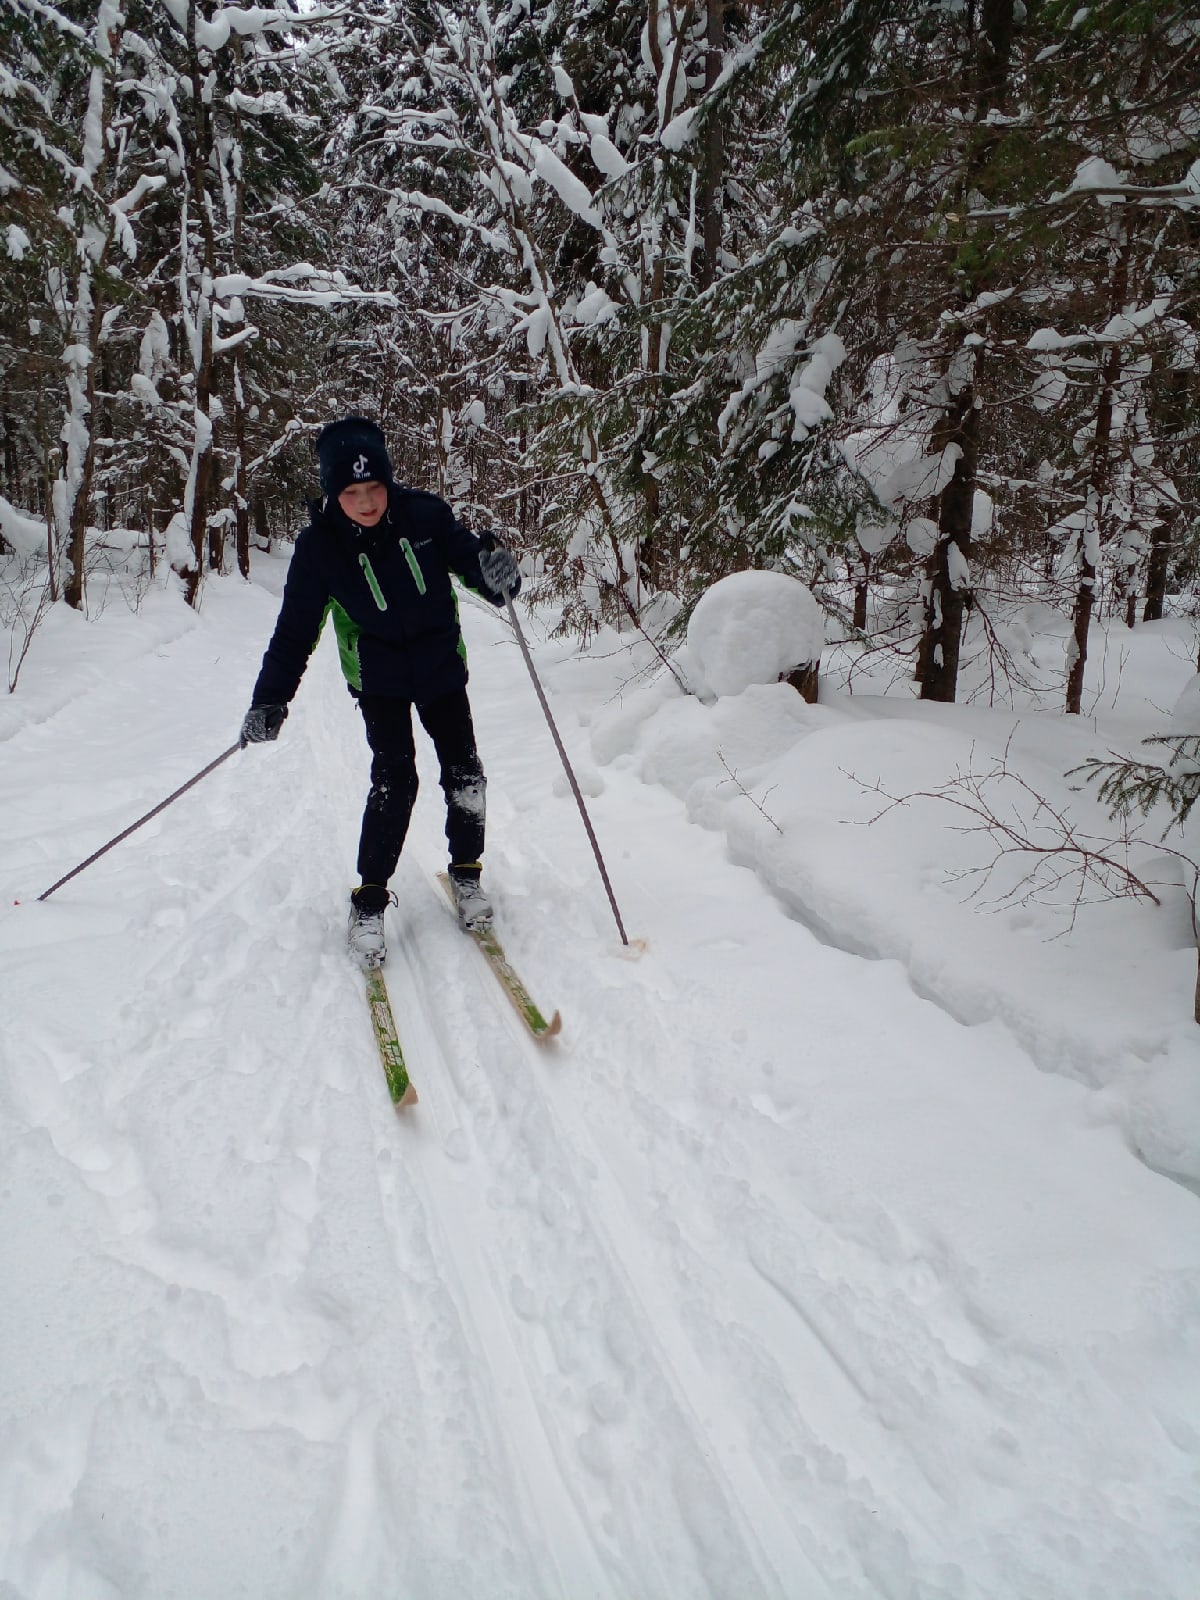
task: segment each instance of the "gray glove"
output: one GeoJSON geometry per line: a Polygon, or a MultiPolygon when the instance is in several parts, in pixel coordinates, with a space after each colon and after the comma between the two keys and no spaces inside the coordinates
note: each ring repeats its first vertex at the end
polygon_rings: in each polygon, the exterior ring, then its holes
{"type": "Polygon", "coordinates": [[[481,549],[478,557],[481,574],[487,587],[500,596],[515,595],[520,591],[521,579],[517,562],[508,550],[498,545],[490,549],[481,549]]]}
{"type": "Polygon", "coordinates": [[[284,705],[270,704],[251,708],[244,717],[239,740],[239,746],[277,740],[282,725],[288,714],[288,708],[284,705]]]}

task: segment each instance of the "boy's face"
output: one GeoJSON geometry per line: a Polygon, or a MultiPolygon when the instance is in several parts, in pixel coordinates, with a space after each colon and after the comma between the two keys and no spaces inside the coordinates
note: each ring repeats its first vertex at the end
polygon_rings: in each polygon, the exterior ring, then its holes
{"type": "Polygon", "coordinates": [[[381,519],[387,507],[388,493],[386,485],[374,480],[351,484],[340,492],[338,499],[341,509],[350,520],[361,526],[372,527],[381,519]]]}

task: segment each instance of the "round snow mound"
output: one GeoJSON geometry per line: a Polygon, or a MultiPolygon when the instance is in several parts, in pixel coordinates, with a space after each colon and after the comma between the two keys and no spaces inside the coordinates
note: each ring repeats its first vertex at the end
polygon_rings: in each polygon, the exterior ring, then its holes
{"type": "Polygon", "coordinates": [[[785,574],[760,569],[730,574],[706,591],[696,606],[687,628],[688,658],[714,696],[735,696],[754,684],[773,684],[797,667],[819,661],[824,637],[824,614],[807,587],[785,574]]]}

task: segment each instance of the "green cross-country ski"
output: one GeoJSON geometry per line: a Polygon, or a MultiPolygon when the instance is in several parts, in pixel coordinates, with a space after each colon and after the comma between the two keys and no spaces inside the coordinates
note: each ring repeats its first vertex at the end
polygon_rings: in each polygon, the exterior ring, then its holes
{"type": "Polygon", "coordinates": [[[410,1080],[400,1044],[387,989],[381,969],[377,967],[365,971],[366,989],[372,1024],[383,1068],[393,1103],[399,1108],[415,1103],[419,1097],[410,1080]]]}
{"type": "MultiPolygon", "coordinates": [[[[467,930],[482,952],[528,1030],[534,1038],[542,1040],[558,1035],[562,1026],[561,1017],[557,1009],[548,1021],[530,995],[525,986],[507,958],[493,927],[490,922],[467,930]]],[[[453,906],[455,896],[447,873],[438,873],[438,879],[453,906]]]]}

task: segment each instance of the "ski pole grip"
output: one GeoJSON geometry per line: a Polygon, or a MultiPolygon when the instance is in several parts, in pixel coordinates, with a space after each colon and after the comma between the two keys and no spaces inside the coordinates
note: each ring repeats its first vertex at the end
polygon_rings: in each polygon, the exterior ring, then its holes
{"type": "MultiPolygon", "coordinates": [[[[487,530],[479,535],[481,552],[490,552],[500,548],[500,543],[493,531],[487,530]]],[[[511,615],[512,607],[512,594],[507,586],[500,591],[504,602],[511,615]]]]}

